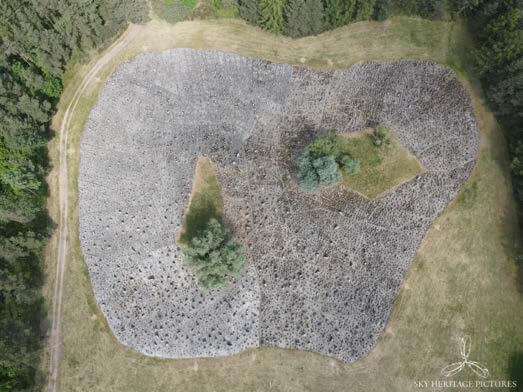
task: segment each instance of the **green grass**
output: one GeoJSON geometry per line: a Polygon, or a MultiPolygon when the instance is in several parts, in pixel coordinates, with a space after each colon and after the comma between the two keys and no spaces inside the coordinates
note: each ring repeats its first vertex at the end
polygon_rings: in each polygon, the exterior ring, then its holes
{"type": "MultiPolygon", "coordinates": [[[[329,392],[333,391],[400,392],[419,391],[413,381],[439,379],[440,368],[458,360],[457,338],[468,333],[472,339],[471,358],[487,366],[494,380],[511,379],[520,369],[521,360],[515,354],[516,349],[523,346],[523,329],[519,321],[523,305],[517,285],[517,268],[513,259],[517,225],[504,137],[493,116],[485,107],[478,83],[468,78],[467,65],[470,54],[469,39],[461,22],[443,22],[401,17],[381,22],[359,22],[320,35],[296,40],[267,33],[238,20],[192,21],[173,25],[154,19],[146,25],[137,39],[99,73],[99,80],[88,89],[80,101],[74,115],[69,147],[70,205],[68,232],[70,247],[65,276],[63,320],[64,358],[61,371],[61,392],[138,392],[161,391],[206,392],[329,392]],[[125,347],[116,341],[95,301],[85,267],[78,237],[77,188],[80,134],[88,114],[104,82],[119,63],[130,60],[141,52],[163,50],[177,47],[219,50],[322,69],[342,68],[363,60],[430,59],[442,64],[453,65],[471,94],[481,136],[481,148],[476,166],[463,191],[475,196],[460,198],[447,207],[428,232],[405,279],[386,328],[369,356],[352,364],[343,364],[321,355],[302,351],[262,348],[225,358],[169,360],[147,357],[125,347]]],[[[89,66],[84,64],[70,65],[55,124],[59,123],[64,109],[89,66]]],[[[55,217],[58,200],[56,172],[58,166],[57,143],[55,139],[50,145],[50,155],[54,168],[50,175],[51,212],[55,217]]],[[[56,252],[56,240],[48,248],[49,271],[53,271],[56,252]]],[[[456,379],[476,379],[465,369],[456,379]]],[[[52,297],[52,286],[46,286],[46,297],[52,297]]]]}
{"type": "Polygon", "coordinates": [[[190,19],[191,13],[193,8],[196,3],[196,0],[151,0],[152,9],[156,16],[170,23],[175,23],[190,19]],[[188,2],[188,5],[184,4],[188,2]]]}
{"type": "Polygon", "coordinates": [[[152,8],[155,15],[160,19],[172,24],[187,20],[194,19],[232,18],[238,17],[238,9],[234,2],[218,0],[151,0],[152,8]]]}
{"type": "Polygon", "coordinates": [[[206,157],[200,157],[197,161],[190,200],[184,219],[183,226],[177,242],[180,245],[187,246],[195,235],[202,231],[212,217],[221,222],[223,215],[223,200],[220,187],[211,163],[206,157]]]}
{"type": "MultiPolygon", "coordinates": [[[[196,5],[198,1],[196,0],[179,0],[181,4],[182,4],[189,10],[193,10],[196,5]]],[[[173,1],[175,0],[171,0],[173,1]]]]}
{"type": "Polygon", "coordinates": [[[346,187],[362,194],[369,198],[374,198],[390,190],[396,186],[408,181],[423,171],[417,159],[398,143],[394,137],[391,137],[389,145],[381,147],[375,146],[370,136],[369,131],[360,135],[347,138],[346,151],[354,158],[360,160],[360,172],[352,175],[343,174],[343,182],[346,187]]]}

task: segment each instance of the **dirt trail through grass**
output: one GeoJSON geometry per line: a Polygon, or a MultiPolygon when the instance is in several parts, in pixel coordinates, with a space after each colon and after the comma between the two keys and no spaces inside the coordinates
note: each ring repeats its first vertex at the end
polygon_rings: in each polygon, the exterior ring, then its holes
{"type": "Polygon", "coordinates": [[[69,201],[67,156],[68,148],[68,133],[72,116],[81,96],[100,70],[118,53],[130,42],[135,38],[141,29],[140,25],[132,25],[107,51],[95,64],[85,77],[75,93],[65,112],[61,123],[59,135],[60,140],[59,157],[59,213],[58,238],[58,247],[52,306],[52,324],[49,342],[50,355],[48,381],[48,392],[54,392],[56,388],[62,351],[61,332],[62,324],[61,320],[65,265],[67,260],[68,251],[67,232],[69,201]]]}

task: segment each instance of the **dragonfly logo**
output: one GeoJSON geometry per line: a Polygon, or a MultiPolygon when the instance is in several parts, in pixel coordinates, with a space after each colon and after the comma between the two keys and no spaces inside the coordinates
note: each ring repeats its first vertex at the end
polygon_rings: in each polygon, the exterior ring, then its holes
{"type": "Polygon", "coordinates": [[[469,360],[469,356],[471,349],[471,340],[469,336],[466,336],[460,339],[461,347],[460,346],[461,361],[453,363],[449,365],[442,369],[441,374],[446,377],[450,377],[462,371],[466,367],[467,367],[480,377],[485,378],[489,377],[489,373],[488,369],[478,362],[469,360]]]}

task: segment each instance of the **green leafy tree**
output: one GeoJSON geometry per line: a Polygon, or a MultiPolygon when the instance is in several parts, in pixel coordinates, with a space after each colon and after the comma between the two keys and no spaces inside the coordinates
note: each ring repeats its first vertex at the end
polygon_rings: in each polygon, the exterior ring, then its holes
{"type": "Polygon", "coordinates": [[[493,106],[496,112],[499,116],[512,117],[523,117],[523,57],[521,57],[498,71],[494,77],[492,74],[491,83],[487,88],[486,95],[488,100],[493,106]]]}
{"type": "Polygon", "coordinates": [[[315,170],[318,175],[319,182],[319,186],[323,188],[329,187],[337,184],[341,182],[342,176],[339,170],[335,158],[331,155],[315,158],[312,163],[315,170]]]}
{"type": "Polygon", "coordinates": [[[260,12],[260,16],[259,23],[261,27],[272,32],[276,34],[282,34],[286,32],[284,16],[284,12],[286,4],[286,0],[260,0],[259,6],[260,12]]]}
{"type": "Polygon", "coordinates": [[[512,149],[513,155],[513,156],[511,164],[511,168],[516,176],[520,176],[523,177],[523,140],[520,140],[517,146],[512,149]]]}
{"type": "Polygon", "coordinates": [[[211,218],[204,229],[197,235],[191,239],[189,246],[183,250],[186,262],[194,272],[198,278],[199,284],[205,288],[216,288],[226,286],[227,282],[226,280],[227,276],[237,276],[243,268],[245,261],[241,245],[231,237],[230,231],[223,226],[220,222],[213,218],[211,218]]]}
{"type": "Polygon", "coordinates": [[[297,162],[298,170],[297,177],[298,185],[305,191],[311,193],[340,183],[342,179],[342,172],[348,175],[357,174],[360,169],[360,161],[352,158],[347,152],[347,141],[344,137],[337,135],[327,135],[318,138],[306,148],[299,157],[297,162]]]}
{"type": "Polygon", "coordinates": [[[46,203],[47,143],[52,133],[49,126],[62,90],[62,77],[66,65],[73,55],[79,59],[92,49],[103,44],[125,29],[129,22],[146,21],[148,10],[146,0],[26,0],[22,1],[0,1],[0,268],[0,391],[30,391],[42,389],[36,383],[38,370],[42,337],[43,302],[41,297],[42,273],[42,247],[49,234],[45,207],[46,203]]]}
{"type": "Polygon", "coordinates": [[[311,193],[337,184],[341,182],[342,176],[335,159],[332,155],[322,156],[315,159],[309,151],[305,151],[300,157],[298,161],[298,183],[301,188],[307,192],[311,193]]]}

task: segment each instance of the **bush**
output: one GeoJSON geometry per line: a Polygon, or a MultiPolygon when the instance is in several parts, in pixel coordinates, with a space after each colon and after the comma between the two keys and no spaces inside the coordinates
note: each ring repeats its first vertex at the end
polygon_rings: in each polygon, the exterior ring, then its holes
{"type": "Polygon", "coordinates": [[[335,158],[331,155],[315,158],[311,155],[309,151],[305,151],[300,157],[298,164],[298,183],[302,189],[308,192],[315,192],[321,188],[329,187],[337,184],[341,182],[342,176],[338,168],[335,158]]]}
{"type": "Polygon", "coordinates": [[[322,188],[326,188],[340,183],[342,179],[342,170],[346,175],[356,174],[360,169],[360,164],[359,160],[354,159],[346,152],[347,146],[347,140],[341,136],[335,135],[327,135],[319,138],[307,147],[298,159],[298,173],[297,177],[299,186],[307,192],[315,192],[322,188]]]}
{"type": "Polygon", "coordinates": [[[186,264],[189,265],[196,275],[200,284],[204,289],[224,287],[228,284],[226,280],[227,276],[238,276],[245,263],[245,259],[242,253],[243,248],[238,242],[231,237],[230,231],[221,224],[218,220],[211,218],[204,229],[193,238],[187,248],[183,249],[186,264]]]}
{"type": "Polygon", "coordinates": [[[343,172],[348,175],[351,175],[356,174],[360,172],[360,161],[351,157],[347,155],[345,155],[341,158],[340,163],[340,167],[343,172]]]}
{"type": "Polygon", "coordinates": [[[381,125],[378,125],[371,135],[371,138],[375,146],[380,147],[384,147],[390,145],[390,141],[389,132],[386,128],[381,125]]]}

